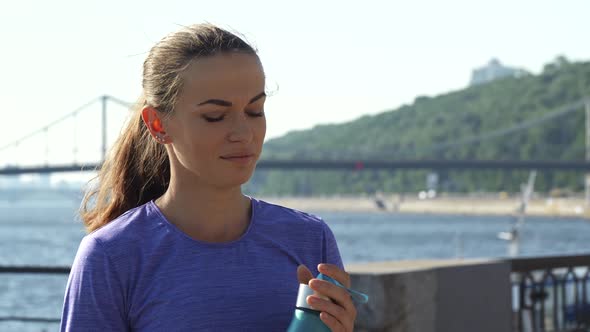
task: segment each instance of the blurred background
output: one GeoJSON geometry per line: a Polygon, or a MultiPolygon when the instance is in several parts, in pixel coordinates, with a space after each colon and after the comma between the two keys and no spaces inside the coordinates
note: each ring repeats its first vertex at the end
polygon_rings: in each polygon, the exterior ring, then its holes
{"type": "Polygon", "coordinates": [[[587,42],[589,2],[584,0],[552,1],[364,1],[302,1],[287,3],[264,1],[4,1],[0,2],[0,107],[0,265],[5,273],[0,274],[0,331],[57,330],[67,272],[15,273],[27,267],[68,268],[85,231],[77,213],[85,187],[129,116],[129,109],[141,93],[141,66],[150,48],[166,34],[193,23],[210,22],[239,32],[258,49],[267,75],[267,135],[263,156],[251,181],[244,186],[244,193],[322,216],[335,233],[345,264],[423,259],[505,258],[556,255],[580,255],[588,252],[590,206],[585,172],[590,172],[590,49],[587,42]]]}

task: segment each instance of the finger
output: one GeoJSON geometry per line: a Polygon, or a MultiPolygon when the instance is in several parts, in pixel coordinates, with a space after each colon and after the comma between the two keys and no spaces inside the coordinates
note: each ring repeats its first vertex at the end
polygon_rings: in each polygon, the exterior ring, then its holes
{"type": "Polygon", "coordinates": [[[316,292],[321,295],[326,296],[349,312],[356,312],[356,309],[352,300],[352,298],[346,289],[343,288],[326,281],[318,279],[312,279],[309,283],[310,288],[316,292]]]}
{"type": "Polygon", "coordinates": [[[298,266],[297,271],[297,276],[299,283],[304,284],[308,284],[311,279],[313,279],[313,275],[311,272],[304,264],[298,266]]]}
{"type": "Polygon", "coordinates": [[[307,301],[310,306],[316,310],[327,313],[331,316],[335,318],[342,326],[348,327],[352,327],[356,316],[356,312],[348,312],[342,307],[336,304],[322,298],[316,295],[312,295],[307,297],[307,301]]]}
{"type": "Polygon", "coordinates": [[[318,271],[321,273],[333,278],[342,284],[347,288],[350,288],[351,284],[350,278],[349,274],[336,265],[323,263],[318,265],[318,271]]]}
{"type": "MultiPolygon", "coordinates": [[[[320,319],[329,327],[332,332],[345,332],[347,331],[343,325],[336,318],[325,312],[321,312],[323,313],[320,313],[320,319]]],[[[348,330],[348,331],[352,331],[352,328],[348,330]]]]}

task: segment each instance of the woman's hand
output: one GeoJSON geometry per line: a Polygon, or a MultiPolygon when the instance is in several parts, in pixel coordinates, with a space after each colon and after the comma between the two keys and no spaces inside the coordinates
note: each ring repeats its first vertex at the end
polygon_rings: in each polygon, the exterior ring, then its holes
{"type": "MultiPolygon", "coordinates": [[[[307,268],[303,269],[301,265],[298,269],[298,275],[299,281],[305,283],[305,279],[309,280],[308,286],[316,292],[331,299],[332,301],[323,298],[317,295],[308,296],[307,301],[309,305],[321,311],[320,318],[333,332],[352,332],[357,313],[351,297],[347,290],[343,288],[326,281],[318,279],[311,279],[312,275],[307,268]]],[[[319,272],[336,280],[342,284],[347,288],[350,288],[350,276],[344,271],[337,266],[332,264],[318,264],[318,270],[319,272]]]]}

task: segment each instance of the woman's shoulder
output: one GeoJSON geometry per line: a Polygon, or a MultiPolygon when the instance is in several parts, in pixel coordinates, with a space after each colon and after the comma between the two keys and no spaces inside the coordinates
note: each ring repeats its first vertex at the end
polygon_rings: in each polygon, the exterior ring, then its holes
{"type": "Polygon", "coordinates": [[[100,243],[106,247],[110,247],[127,246],[132,243],[136,243],[140,241],[149,241],[149,234],[153,234],[153,232],[148,231],[157,223],[153,222],[160,218],[159,214],[153,209],[152,202],[148,202],[125,212],[121,215],[108,223],[85,236],[87,238],[100,243]]]}
{"type": "Polygon", "coordinates": [[[298,223],[308,225],[313,225],[322,227],[326,224],[321,217],[309,212],[302,211],[292,208],[273,203],[272,202],[260,199],[255,199],[258,205],[257,214],[257,221],[262,220],[268,220],[293,223],[298,223]]]}

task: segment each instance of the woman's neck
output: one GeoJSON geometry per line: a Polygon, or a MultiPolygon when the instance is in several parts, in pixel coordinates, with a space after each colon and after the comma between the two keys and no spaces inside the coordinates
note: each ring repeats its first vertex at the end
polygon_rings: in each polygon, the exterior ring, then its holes
{"type": "Polygon", "coordinates": [[[204,184],[196,185],[186,181],[175,181],[173,176],[165,194],[156,200],[156,204],[168,220],[188,235],[197,240],[208,242],[228,242],[238,239],[246,230],[250,222],[251,208],[250,199],[242,194],[240,187],[228,189],[215,188],[204,184]]]}

